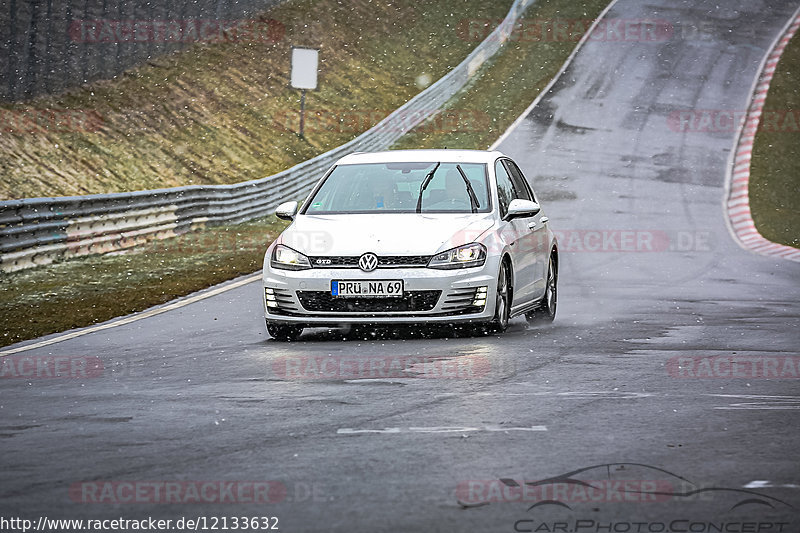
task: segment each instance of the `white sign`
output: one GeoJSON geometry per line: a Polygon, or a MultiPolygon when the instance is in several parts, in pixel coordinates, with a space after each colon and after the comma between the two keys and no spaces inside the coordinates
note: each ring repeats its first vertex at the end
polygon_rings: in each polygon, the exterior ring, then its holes
{"type": "Polygon", "coordinates": [[[292,54],[291,87],[298,89],[317,89],[318,60],[319,50],[306,48],[296,48],[292,47],[292,54]]]}

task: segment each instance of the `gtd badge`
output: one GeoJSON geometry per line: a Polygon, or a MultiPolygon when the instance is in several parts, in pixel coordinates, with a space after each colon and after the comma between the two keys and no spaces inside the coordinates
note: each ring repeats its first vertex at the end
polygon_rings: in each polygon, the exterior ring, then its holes
{"type": "Polygon", "coordinates": [[[370,272],[376,269],[378,265],[378,260],[377,256],[373,253],[365,253],[359,258],[358,265],[361,270],[366,272],[370,272]]]}
{"type": "Polygon", "coordinates": [[[328,265],[332,264],[332,260],[328,259],[316,259],[315,262],[315,264],[322,265],[328,265]]]}

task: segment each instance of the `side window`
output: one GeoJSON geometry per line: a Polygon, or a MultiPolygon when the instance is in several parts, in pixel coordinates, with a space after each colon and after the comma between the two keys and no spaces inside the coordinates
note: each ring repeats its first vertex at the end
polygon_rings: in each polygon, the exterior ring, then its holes
{"type": "Polygon", "coordinates": [[[507,213],[509,204],[515,197],[514,187],[510,176],[505,167],[499,159],[495,164],[495,169],[498,192],[499,209],[501,217],[505,217],[507,213]]]}
{"type": "Polygon", "coordinates": [[[504,161],[508,169],[517,192],[517,198],[528,200],[536,201],[535,197],[527,181],[518,166],[512,161],[508,159],[504,161]]]}

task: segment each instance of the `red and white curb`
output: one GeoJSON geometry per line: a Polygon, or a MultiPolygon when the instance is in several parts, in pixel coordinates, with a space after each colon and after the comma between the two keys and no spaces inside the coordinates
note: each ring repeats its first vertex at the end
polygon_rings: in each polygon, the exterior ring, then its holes
{"type": "Polygon", "coordinates": [[[726,178],[725,208],[728,227],[741,247],[762,255],[779,257],[800,262],[800,249],[772,242],[762,236],[758,231],[753,221],[749,201],[749,190],[750,168],[754,141],[770,85],[780,58],[791,39],[800,28],[800,10],[799,8],[780,36],[773,44],[771,51],[762,63],[760,73],[751,92],[751,99],[745,121],[740,127],[726,178]]]}

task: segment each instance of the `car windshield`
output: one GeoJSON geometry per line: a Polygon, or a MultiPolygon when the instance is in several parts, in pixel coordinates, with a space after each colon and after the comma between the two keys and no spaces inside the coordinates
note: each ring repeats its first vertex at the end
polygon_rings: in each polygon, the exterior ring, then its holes
{"type": "Polygon", "coordinates": [[[340,165],[334,168],[307,204],[304,214],[385,213],[413,213],[418,212],[457,213],[488,212],[490,208],[486,164],[469,163],[421,162],[417,163],[384,163],[340,165]],[[422,191],[420,200],[420,191],[424,181],[429,181],[422,191]],[[433,172],[432,178],[425,179],[433,172]],[[471,187],[467,187],[467,179],[471,187]]]}

